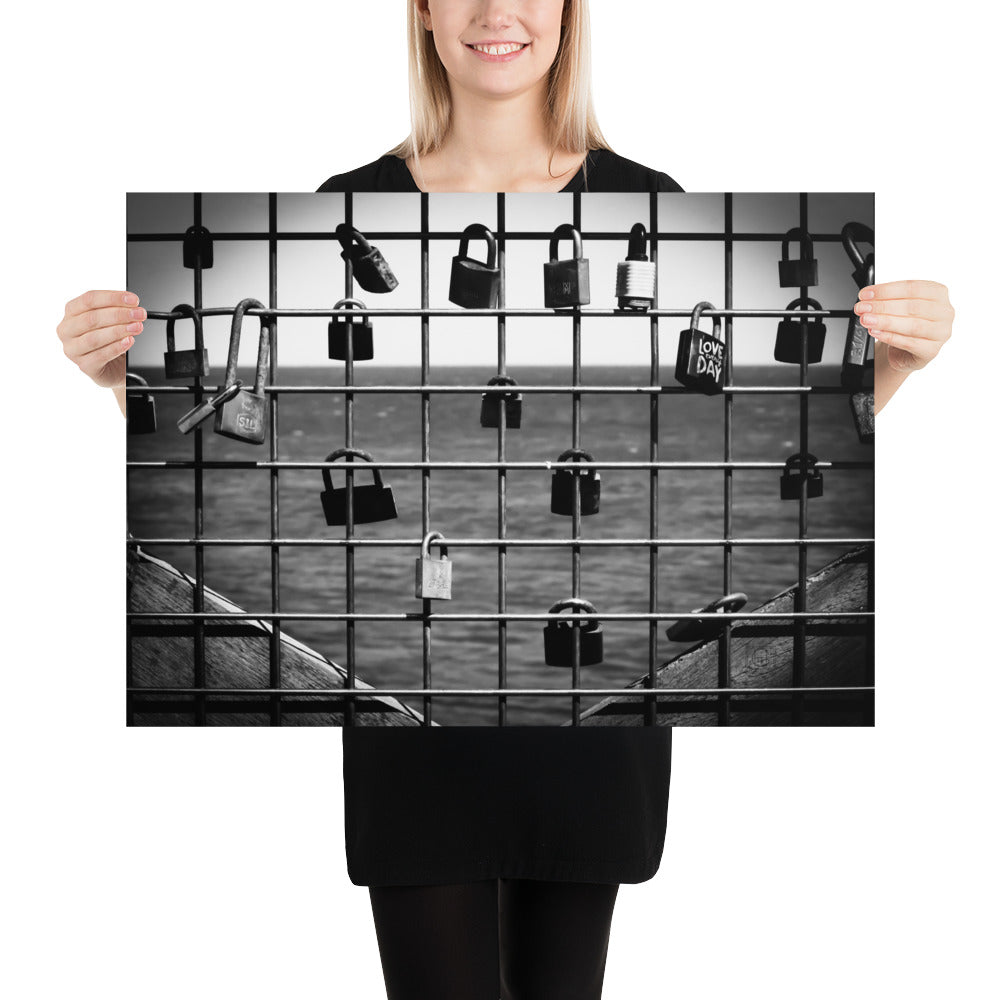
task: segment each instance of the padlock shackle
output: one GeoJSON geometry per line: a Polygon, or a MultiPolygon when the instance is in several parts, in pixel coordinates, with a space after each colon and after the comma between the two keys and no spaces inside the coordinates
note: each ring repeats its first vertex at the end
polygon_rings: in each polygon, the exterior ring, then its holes
{"type": "Polygon", "coordinates": [[[695,614],[710,613],[735,613],[741,610],[747,602],[748,598],[746,594],[741,592],[734,592],[724,596],[700,609],[695,609],[691,612],[695,614]]]}
{"type": "Polygon", "coordinates": [[[798,466],[799,470],[809,473],[815,472],[815,467],[818,461],[816,457],[810,453],[799,452],[790,456],[785,460],[785,472],[790,471],[793,465],[798,466]]]}
{"type": "MultiPolygon", "coordinates": [[[[335,450],[326,456],[323,462],[334,462],[341,458],[352,457],[359,458],[367,462],[374,462],[371,454],[361,449],[344,447],[335,450]]],[[[332,492],[331,469],[327,467],[322,470],[322,477],[327,490],[332,492]]],[[[375,485],[381,487],[383,483],[379,469],[373,467],[372,471],[375,485]]]]}
{"type": "Polygon", "coordinates": [[[132,379],[132,384],[148,388],[148,382],[141,376],[133,372],[126,372],[126,387],[132,379]]]}
{"type": "Polygon", "coordinates": [[[500,385],[511,386],[516,386],[517,384],[514,378],[508,375],[497,375],[489,378],[487,385],[490,386],[500,385]]]}
{"type": "MultiPolygon", "coordinates": [[[[235,308],[232,321],[225,379],[225,385],[230,385],[236,380],[237,366],[242,325],[245,312],[249,309],[267,310],[260,301],[253,298],[247,298],[240,301],[235,308]]],[[[258,352],[253,393],[262,396],[264,379],[264,368],[268,358],[272,320],[270,316],[259,316],[261,325],[258,343],[258,352]]]]}
{"type": "Polygon", "coordinates": [[[345,223],[340,223],[335,230],[335,235],[340,243],[346,259],[351,254],[352,246],[356,241],[362,253],[368,253],[371,249],[371,245],[362,233],[353,226],[349,226],[345,223]]]}
{"type": "Polygon", "coordinates": [[[572,461],[576,462],[581,461],[594,462],[594,458],[590,453],[578,448],[570,448],[560,454],[556,461],[559,462],[572,461]]]}
{"type": "Polygon", "coordinates": [[[789,261],[789,255],[790,242],[796,238],[800,244],[800,260],[810,261],[814,260],[813,241],[808,232],[801,227],[794,227],[787,232],[782,240],[781,248],[782,260],[789,261]]]}
{"type": "Polygon", "coordinates": [[[438,540],[442,558],[447,556],[447,547],[444,536],[440,531],[432,530],[425,535],[421,544],[421,557],[430,559],[430,553],[429,548],[432,541],[438,540]]]}
{"type": "MultiPolygon", "coordinates": [[[[497,242],[494,234],[488,227],[480,223],[472,223],[464,229],[459,244],[459,258],[471,260],[468,256],[468,245],[471,238],[481,238],[486,241],[488,249],[487,260],[484,265],[491,270],[496,270],[497,242]]],[[[482,263],[477,261],[471,261],[475,263],[482,263]]]]}
{"type": "Polygon", "coordinates": [[[342,308],[346,309],[352,307],[362,309],[366,308],[364,302],[356,298],[344,298],[335,303],[332,309],[337,310],[342,308]]]}
{"type": "Polygon", "coordinates": [[[626,260],[635,261],[649,261],[646,251],[647,243],[647,230],[643,223],[637,222],[632,227],[630,233],[626,260]]]}
{"type": "Polygon", "coordinates": [[[551,238],[549,247],[550,263],[556,262],[558,258],[558,244],[562,238],[571,238],[573,242],[575,260],[582,260],[582,237],[578,230],[570,223],[562,223],[554,231],[551,238]]]}
{"type": "Polygon", "coordinates": [[[822,310],[821,304],[815,299],[803,296],[793,300],[786,305],[785,310],[792,310],[808,307],[817,310],[822,310]]]}
{"type": "MultiPolygon", "coordinates": [[[[691,329],[695,330],[699,329],[702,312],[706,309],[714,311],[716,307],[708,300],[697,303],[692,312],[691,323],[691,329]]],[[[717,339],[721,339],[721,317],[713,315],[712,319],[713,327],[713,331],[712,335],[717,339]]]]}
{"type": "Polygon", "coordinates": [[[848,222],[843,227],[841,233],[842,244],[849,258],[856,268],[860,269],[869,263],[866,256],[862,255],[857,243],[869,243],[874,248],[874,232],[869,226],[856,222],[848,222]]]}
{"type": "Polygon", "coordinates": [[[204,344],[202,320],[198,312],[190,305],[182,303],[173,307],[170,313],[178,313],[179,317],[172,315],[167,318],[166,335],[168,353],[173,353],[175,349],[175,323],[178,318],[189,318],[194,322],[195,349],[200,352],[204,350],[204,344]]]}
{"type": "MultiPolygon", "coordinates": [[[[581,612],[589,612],[596,615],[596,607],[590,602],[580,598],[567,598],[557,602],[550,608],[548,613],[553,614],[574,608],[581,612]]],[[[589,618],[581,622],[581,626],[588,631],[596,629],[599,625],[599,619],[595,617],[589,618]]]]}

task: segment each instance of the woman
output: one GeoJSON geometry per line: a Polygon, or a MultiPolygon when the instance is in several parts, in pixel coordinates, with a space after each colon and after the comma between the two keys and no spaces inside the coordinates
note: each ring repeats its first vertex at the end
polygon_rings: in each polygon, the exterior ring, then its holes
{"type": "MultiPolygon", "coordinates": [[[[389,998],[497,997],[598,998],[601,994],[612,914],[619,883],[648,881],[659,867],[665,833],[671,746],[670,728],[442,728],[438,729],[350,728],[344,730],[345,822],[349,874],[354,883],[369,887],[389,998]]],[[[319,190],[394,191],[680,191],[671,177],[618,156],[608,148],[592,112],[589,78],[589,19],[585,0],[416,0],[408,6],[412,129],[411,137],[375,162],[327,180],[319,190]]],[[[933,282],[895,282],[864,289],[855,308],[878,341],[875,348],[876,412],[912,371],[930,362],[950,333],[953,313],[944,287],[933,282]]],[[[124,414],[124,353],[141,331],[145,313],[131,292],[89,292],[68,303],[58,332],[66,353],[98,384],[113,388],[124,414]]]]}

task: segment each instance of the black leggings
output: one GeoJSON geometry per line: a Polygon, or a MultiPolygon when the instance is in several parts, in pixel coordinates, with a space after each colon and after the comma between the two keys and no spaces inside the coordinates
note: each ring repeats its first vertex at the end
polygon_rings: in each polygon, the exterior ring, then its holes
{"type": "Polygon", "coordinates": [[[615,884],[560,882],[521,879],[493,879],[459,884],[369,887],[388,1000],[597,1000],[601,996],[613,910],[619,886],[615,884]]]}

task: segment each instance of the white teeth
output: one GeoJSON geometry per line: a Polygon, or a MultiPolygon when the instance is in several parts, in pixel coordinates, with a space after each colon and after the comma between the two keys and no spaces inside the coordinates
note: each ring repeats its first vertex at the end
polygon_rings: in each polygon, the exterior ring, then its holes
{"type": "Polygon", "coordinates": [[[491,55],[502,55],[517,51],[525,47],[524,43],[509,43],[501,45],[490,45],[486,46],[476,45],[471,46],[476,50],[491,55]]]}

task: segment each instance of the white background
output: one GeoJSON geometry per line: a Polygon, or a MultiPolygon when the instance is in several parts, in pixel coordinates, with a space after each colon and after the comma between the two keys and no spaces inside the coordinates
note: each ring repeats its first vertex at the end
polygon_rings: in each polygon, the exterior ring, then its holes
{"type": "MultiPolygon", "coordinates": [[[[225,6],[203,2],[147,5],[108,3],[50,5],[5,25],[4,92],[4,336],[13,353],[4,402],[5,449],[3,746],[3,962],[8,996],[59,998],[97,991],[103,998],[384,996],[367,891],[348,882],[343,855],[340,732],[124,729],[124,424],[110,394],[92,387],[63,356],[54,331],[66,299],[90,287],[120,287],[124,277],[125,190],[313,190],[325,177],[374,159],[407,132],[402,2],[225,6]]],[[[930,368],[914,375],[878,419],[878,725],[873,731],[678,731],[663,865],[652,881],[620,889],[604,997],[924,998],[992,996],[996,919],[994,546],[995,410],[995,161],[987,140],[995,135],[993,32],[970,4],[616,4],[594,2],[597,111],[610,142],[623,154],[667,171],[689,190],[876,190],[879,278],[934,278],[948,285],[958,314],[953,338],[930,368]]]]}

